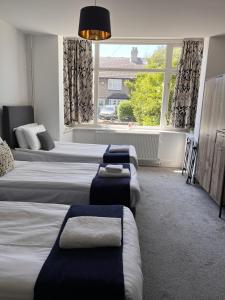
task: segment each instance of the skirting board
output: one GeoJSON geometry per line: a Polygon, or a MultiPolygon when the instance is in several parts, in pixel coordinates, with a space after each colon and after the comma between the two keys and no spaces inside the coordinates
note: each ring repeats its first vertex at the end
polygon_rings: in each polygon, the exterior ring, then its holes
{"type": "Polygon", "coordinates": [[[160,161],[158,160],[140,160],[139,158],[138,162],[140,166],[146,166],[155,167],[159,167],[160,165],[160,161]]]}
{"type": "Polygon", "coordinates": [[[152,160],[139,160],[138,163],[139,161],[139,166],[143,166],[156,167],[165,167],[176,168],[180,168],[178,169],[182,168],[183,162],[171,161],[152,160]]]}
{"type": "Polygon", "coordinates": [[[183,162],[181,161],[164,161],[160,160],[159,166],[161,167],[165,167],[178,168],[182,168],[183,162]]]}

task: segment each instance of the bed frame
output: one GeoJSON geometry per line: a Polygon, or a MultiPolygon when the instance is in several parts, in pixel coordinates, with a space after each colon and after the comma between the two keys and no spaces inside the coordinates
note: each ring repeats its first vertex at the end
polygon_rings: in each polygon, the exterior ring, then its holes
{"type": "Polygon", "coordinates": [[[19,146],[18,145],[14,130],[13,129],[19,126],[21,126],[30,123],[34,123],[34,116],[33,107],[31,106],[3,106],[2,117],[2,130],[3,138],[12,149],[13,149],[19,146]]]}

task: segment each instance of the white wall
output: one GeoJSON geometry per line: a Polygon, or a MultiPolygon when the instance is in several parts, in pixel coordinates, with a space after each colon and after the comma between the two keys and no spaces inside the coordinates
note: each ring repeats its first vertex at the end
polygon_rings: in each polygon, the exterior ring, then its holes
{"type": "Polygon", "coordinates": [[[63,132],[65,131],[64,120],[64,93],[63,74],[63,37],[59,36],[58,37],[58,73],[59,79],[58,77],[59,93],[59,140],[64,141],[62,140],[72,142],[72,132],[70,135],[69,132],[63,132]]]}
{"type": "Polygon", "coordinates": [[[208,58],[207,69],[206,78],[216,77],[214,76],[220,75],[225,73],[225,35],[221,35],[219,36],[215,36],[210,38],[209,43],[208,58]]]}
{"type": "Polygon", "coordinates": [[[21,104],[28,104],[27,72],[26,67],[26,37],[23,33],[12,26],[0,20],[0,105],[21,104]]]}
{"type": "Polygon", "coordinates": [[[158,157],[160,162],[161,167],[162,166],[169,167],[182,167],[182,165],[184,157],[185,147],[186,137],[186,133],[182,132],[169,132],[163,131],[165,132],[160,132],[159,141],[158,157]]]}
{"type": "Polygon", "coordinates": [[[63,62],[62,57],[63,53],[60,47],[62,47],[62,38],[54,35],[37,35],[31,37],[32,53],[33,84],[34,106],[35,120],[39,123],[44,124],[54,139],[59,140],[63,131],[63,122],[62,118],[63,112],[63,102],[62,71],[63,62]]]}
{"type": "Polygon", "coordinates": [[[198,100],[196,116],[195,125],[194,136],[194,140],[197,142],[199,138],[201,122],[201,117],[202,107],[204,99],[204,94],[205,80],[225,73],[225,35],[222,35],[204,39],[204,49],[203,56],[201,73],[198,100]]]}
{"type": "MultiPolygon", "coordinates": [[[[0,20],[0,107],[3,105],[18,105],[29,104],[28,91],[27,77],[26,58],[26,37],[23,33],[12,26],[0,20]]],[[[1,118],[0,114],[0,136],[1,134],[1,118]]]]}

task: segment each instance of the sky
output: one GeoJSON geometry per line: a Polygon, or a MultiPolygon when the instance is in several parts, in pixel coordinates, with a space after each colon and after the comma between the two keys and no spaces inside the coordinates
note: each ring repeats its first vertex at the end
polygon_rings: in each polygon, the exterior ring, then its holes
{"type": "Polygon", "coordinates": [[[135,47],[139,48],[138,49],[138,57],[143,58],[149,57],[159,46],[160,45],[130,45],[112,44],[101,44],[100,47],[100,57],[130,57],[132,48],[135,47]]]}

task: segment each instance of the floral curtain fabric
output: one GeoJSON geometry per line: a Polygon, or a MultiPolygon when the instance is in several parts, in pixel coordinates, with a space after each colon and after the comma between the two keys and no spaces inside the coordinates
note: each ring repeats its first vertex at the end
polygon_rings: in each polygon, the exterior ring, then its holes
{"type": "Polygon", "coordinates": [[[91,42],[84,40],[64,39],[64,107],[64,121],[65,125],[71,126],[78,123],[88,122],[93,119],[93,103],[92,99],[93,95],[92,91],[93,83],[93,65],[92,50],[92,46],[91,42]]]}
{"type": "Polygon", "coordinates": [[[183,41],[183,48],[180,61],[178,67],[178,71],[172,103],[171,118],[171,123],[174,127],[179,128],[185,128],[187,129],[194,128],[198,96],[199,82],[203,50],[203,41],[187,40],[183,41]]]}

